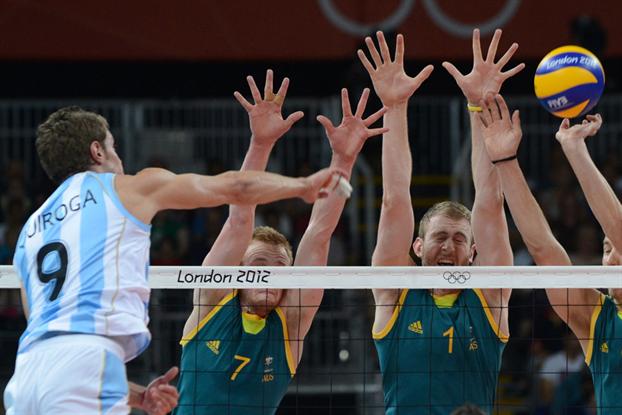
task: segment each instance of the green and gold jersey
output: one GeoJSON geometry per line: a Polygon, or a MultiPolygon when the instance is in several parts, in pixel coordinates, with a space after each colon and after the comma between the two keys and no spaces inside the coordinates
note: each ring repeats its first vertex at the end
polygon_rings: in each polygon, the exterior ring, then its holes
{"type": "Polygon", "coordinates": [[[601,295],[599,304],[594,309],[591,320],[589,341],[586,356],[586,362],[590,369],[593,379],[598,415],[622,415],[622,315],[619,311],[614,300],[610,296],[601,295]]]}
{"type": "Polygon", "coordinates": [[[194,330],[180,342],[183,346],[178,387],[180,395],[179,404],[174,413],[178,415],[222,414],[237,415],[257,415],[274,414],[288,387],[296,367],[290,348],[287,327],[283,311],[278,306],[264,320],[255,315],[242,312],[236,290],[222,300],[198,325],[194,330]]]}
{"type": "Polygon", "coordinates": [[[402,290],[398,303],[388,324],[381,332],[373,333],[383,376],[384,399],[387,415],[423,414],[446,415],[456,408],[468,402],[478,406],[488,413],[492,412],[495,397],[498,374],[503,350],[508,337],[501,333],[480,290],[464,290],[458,293],[435,298],[428,290],[402,290]]]}

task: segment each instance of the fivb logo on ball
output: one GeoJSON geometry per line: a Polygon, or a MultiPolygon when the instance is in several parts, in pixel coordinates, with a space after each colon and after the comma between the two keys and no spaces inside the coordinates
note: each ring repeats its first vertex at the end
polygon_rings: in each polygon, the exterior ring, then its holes
{"type": "Polygon", "coordinates": [[[542,105],[555,116],[563,118],[572,118],[584,115],[595,106],[603,91],[605,79],[604,71],[598,58],[588,50],[578,46],[563,46],[552,51],[544,57],[538,66],[534,79],[535,92],[542,105]]]}

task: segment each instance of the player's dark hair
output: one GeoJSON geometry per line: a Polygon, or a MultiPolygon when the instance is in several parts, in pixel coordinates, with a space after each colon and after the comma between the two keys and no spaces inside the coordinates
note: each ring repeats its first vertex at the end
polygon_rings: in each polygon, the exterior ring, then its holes
{"type": "Polygon", "coordinates": [[[92,163],[90,152],[90,146],[93,141],[99,141],[103,146],[109,126],[105,118],[95,113],[84,110],[75,106],[60,109],[50,115],[45,122],[40,125],[37,130],[36,149],[43,168],[52,181],[59,183],[74,174],[87,170],[92,163]]]}

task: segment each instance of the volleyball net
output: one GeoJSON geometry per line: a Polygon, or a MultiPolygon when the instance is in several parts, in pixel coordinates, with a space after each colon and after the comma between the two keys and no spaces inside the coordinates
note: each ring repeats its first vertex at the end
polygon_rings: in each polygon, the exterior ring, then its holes
{"type": "MultiPolygon", "coordinates": [[[[507,414],[595,414],[598,400],[601,413],[622,413],[622,401],[603,398],[607,385],[594,382],[586,361],[586,352],[591,354],[592,371],[614,383],[622,384],[622,332],[610,332],[607,339],[591,324],[590,337],[578,339],[552,308],[544,289],[566,289],[567,299],[560,304],[570,311],[572,290],[622,288],[622,267],[579,266],[561,267],[223,267],[151,266],[148,280],[152,289],[150,310],[152,343],[143,355],[128,364],[128,378],[144,383],[182,361],[182,349],[185,354],[179,386],[182,390],[181,413],[371,414],[450,414],[467,402],[478,406],[484,413],[507,414]],[[239,293],[249,290],[295,290],[301,301],[292,311],[284,304],[269,312],[264,322],[243,315],[246,307],[239,293]],[[480,293],[513,288],[507,309],[509,321],[505,327],[497,305],[488,303],[480,293]],[[325,289],[320,307],[303,301],[305,291],[325,289]],[[382,296],[373,296],[371,290],[396,290],[398,302],[382,304],[382,296]],[[430,289],[462,290],[456,299],[431,295],[430,289]],[[371,334],[379,308],[389,309],[389,318],[371,334]],[[313,309],[312,324],[306,336],[300,326],[307,309],[313,309]],[[220,293],[216,296],[196,296],[193,289],[220,293]],[[228,359],[227,364],[208,364],[209,359],[228,359]],[[295,345],[304,344],[299,364],[295,345]],[[287,335],[290,347],[282,345],[287,335]],[[609,359],[612,364],[606,367],[603,359],[609,359]],[[299,324],[287,324],[297,317],[299,324]],[[503,338],[509,330],[509,341],[503,338]]],[[[3,314],[0,335],[3,358],[0,374],[0,388],[7,382],[12,372],[15,346],[25,324],[19,311],[18,279],[12,267],[4,266],[0,268],[0,310],[3,314]]],[[[606,308],[601,299],[581,306],[600,311],[606,308]]]]}

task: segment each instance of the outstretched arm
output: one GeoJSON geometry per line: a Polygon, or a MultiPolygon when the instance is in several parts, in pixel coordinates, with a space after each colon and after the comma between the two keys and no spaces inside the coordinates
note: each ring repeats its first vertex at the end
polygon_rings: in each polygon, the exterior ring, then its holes
{"type": "MultiPolygon", "coordinates": [[[[537,265],[571,265],[571,261],[564,249],[555,238],[542,211],[530,190],[518,162],[515,157],[522,137],[519,112],[515,111],[511,116],[504,99],[499,95],[489,95],[486,101],[481,100],[485,144],[489,157],[495,164],[510,211],[524,242],[537,265]]],[[[584,345],[589,334],[589,325],[592,309],[597,303],[599,296],[597,290],[585,289],[548,289],[547,293],[550,302],[557,313],[568,325],[584,345]]]]}
{"type": "Polygon", "coordinates": [[[135,175],[116,176],[115,185],[123,203],[132,214],[145,223],[149,223],[158,211],[170,209],[192,209],[219,206],[225,204],[241,204],[252,205],[268,203],[283,199],[299,197],[309,203],[328,194],[327,187],[332,180],[332,176],[341,174],[338,170],[327,168],[307,177],[299,178],[292,178],[266,172],[246,171],[232,171],[213,176],[205,176],[194,174],[177,175],[167,170],[156,168],[148,168],[135,175]]]}
{"type": "Polygon", "coordinates": [[[494,96],[490,94],[487,99],[480,102],[483,109],[481,119],[485,126],[484,133],[486,149],[499,174],[504,194],[517,227],[527,247],[535,262],[539,265],[571,265],[570,260],[566,252],[555,238],[536,200],[530,190],[516,158],[506,161],[502,161],[516,156],[522,136],[518,109],[511,116],[504,99],[499,95],[494,96]]]}
{"type": "Polygon", "coordinates": [[[410,97],[430,75],[433,69],[433,65],[428,65],[414,79],[404,72],[404,39],[401,34],[397,35],[395,55],[393,60],[382,32],[376,32],[380,53],[369,36],[365,39],[373,64],[368,59],[362,50],[358,50],[359,57],[370,76],[376,93],[380,98],[387,111],[384,117],[384,126],[390,130],[383,135],[382,156],[383,197],[376,245],[372,259],[372,265],[409,265],[409,250],[413,241],[414,225],[414,217],[410,192],[410,187],[412,172],[412,160],[409,144],[407,122],[407,108],[410,97]]]}
{"type": "MultiPolygon", "coordinates": [[[[276,95],[273,92],[273,70],[267,70],[263,99],[253,78],[248,75],[247,80],[255,103],[251,104],[237,91],[233,94],[248,113],[251,132],[250,144],[240,171],[264,171],[267,165],[270,153],[276,143],[304,114],[300,111],[293,113],[284,120],[281,113],[283,101],[286,95],[289,83],[289,78],[284,79],[276,95]]],[[[229,209],[229,216],[213,245],[203,262],[204,266],[218,265],[227,266],[239,265],[252,237],[254,226],[255,205],[231,205],[229,209]]],[[[196,289],[194,293],[193,303],[195,307],[187,322],[183,333],[188,334],[206,314],[231,290],[210,290],[196,289]]]]}
{"type": "MultiPolygon", "coordinates": [[[[281,113],[283,101],[286,95],[289,83],[288,77],[284,79],[277,94],[273,94],[273,70],[267,70],[263,99],[251,75],[247,79],[255,103],[251,104],[237,91],[233,94],[248,113],[251,132],[250,144],[240,171],[264,171],[267,165],[270,153],[276,143],[304,114],[300,111],[293,113],[284,120],[281,113]]],[[[254,224],[255,205],[231,205],[228,219],[210,251],[205,258],[203,265],[239,265],[252,236],[254,224]]]]}
{"type": "Polygon", "coordinates": [[[495,30],[485,61],[482,54],[479,29],[474,29],[472,39],[473,67],[470,73],[462,75],[454,65],[444,61],[443,66],[453,77],[465,96],[469,110],[472,145],[471,160],[475,194],[472,216],[472,227],[477,250],[477,264],[482,265],[512,265],[513,259],[504,207],[504,200],[499,178],[485,150],[482,133],[482,126],[479,115],[479,102],[489,93],[497,94],[505,81],[522,70],[526,66],[522,63],[503,73],[503,69],[518,48],[515,42],[495,64],[495,57],[502,33],[500,29],[495,30]]]}
{"type": "Polygon", "coordinates": [[[602,118],[599,113],[595,115],[587,115],[586,119],[580,124],[572,126],[567,118],[563,120],[555,137],[561,144],[564,152],[578,180],[590,207],[604,232],[616,250],[622,251],[622,206],[614,191],[596,166],[591,158],[585,142],[585,138],[596,135],[602,124],[602,118]]]}
{"type": "MultiPolygon", "coordinates": [[[[382,117],[387,109],[383,108],[363,120],[363,116],[370,90],[365,87],[355,113],[352,113],[347,90],[341,89],[343,117],[341,124],[335,127],[329,119],[321,115],[317,119],[324,127],[332,149],[332,155],[331,166],[343,171],[346,175],[345,180],[349,180],[356,159],[367,139],[373,136],[387,132],[386,128],[371,129],[368,127],[382,117]]],[[[331,193],[327,198],[316,201],[313,207],[309,224],[303,236],[298,248],[294,265],[299,266],[321,266],[326,265],[329,251],[331,237],[337,225],[345,204],[345,198],[336,191],[331,193]]],[[[302,342],[308,331],[322,299],[323,289],[313,290],[304,290],[287,290],[285,299],[287,318],[292,338],[302,342]]]]}

